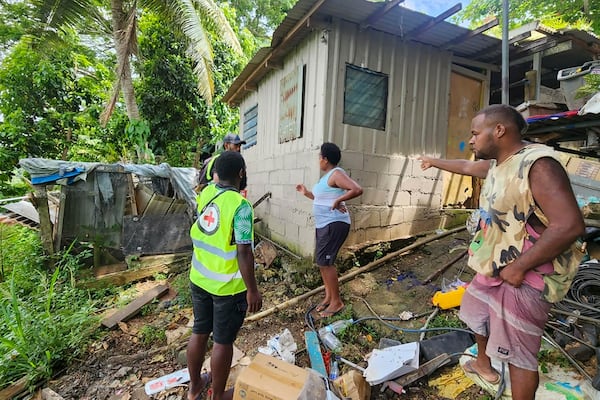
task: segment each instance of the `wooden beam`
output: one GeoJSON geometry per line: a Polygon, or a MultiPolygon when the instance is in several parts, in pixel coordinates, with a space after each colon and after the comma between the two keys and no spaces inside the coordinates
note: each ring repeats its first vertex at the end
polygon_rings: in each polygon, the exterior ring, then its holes
{"type": "Polygon", "coordinates": [[[457,3],[456,5],[429,21],[421,25],[410,32],[406,35],[405,39],[413,39],[419,36],[432,28],[442,22],[449,17],[460,11],[462,7],[461,3],[457,3]]]}
{"type": "Polygon", "coordinates": [[[369,28],[391,10],[395,7],[401,3],[405,0],[391,0],[380,7],[363,21],[360,25],[360,30],[364,30],[369,28]]]}
{"type": "Polygon", "coordinates": [[[53,228],[50,218],[48,201],[48,197],[45,185],[34,185],[34,190],[33,197],[39,216],[40,231],[43,250],[49,255],[53,255],[55,253],[53,243],[53,238],[52,234],[53,228]]]}
{"type": "Polygon", "coordinates": [[[169,290],[168,285],[159,285],[145,292],[127,305],[102,321],[102,325],[110,329],[116,326],[120,322],[128,320],[139,312],[141,308],[151,302],[156,298],[161,296],[169,290]]]}
{"type": "MultiPolygon", "coordinates": [[[[572,50],[573,46],[571,39],[558,44],[553,47],[548,48],[538,52],[541,52],[542,58],[548,56],[558,54],[567,51],[572,50]]],[[[532,53],[522,57],[514,60],[509,63],[509,67],[510,66],[518,65],[523,63],[533,61],[533,56],[535,52],[530,52],[532,53]]]]}
{"type": "Polygon", "coordinates": [[[496,72],[500,72],[501,68],[497,65],[492,64],[461,57],[457,56],[452,56],[452,62],[458,64],[484,69],[496,72]]]}
{"type": "Polygon", "coordinates": [[[537,21],[533,21],[533,22],[528,23],[516,28],[509,31],[509,40],[524,33],[529,33],[531,36],[531,32],[537,30],[541,22],[537,21]]]}
{"type": "Polygon", "coordinates": [[[494,19],[483,25],[456,38],[449,41],[442,45],[441,48],[444,50],[449,50],[458,45],[465,42],[474,37],[481,34],[486,31],[498,25],[499,21],[496,17],[494,19]]]}

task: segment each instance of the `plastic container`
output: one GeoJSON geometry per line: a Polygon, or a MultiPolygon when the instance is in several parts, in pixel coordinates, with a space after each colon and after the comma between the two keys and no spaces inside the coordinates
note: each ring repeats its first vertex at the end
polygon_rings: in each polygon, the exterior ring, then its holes
{"type": "Polygon", "coordinates": [[[336,352],[341,348],[341,341],[330,331],[322,327],[319,331],[319,336],[324,346],[330,350],[336,352]]]}
{"type": "Polygon", "coordinates": [[[584,76],[590,73],[600,73],[600,60],[586,62],[580,66],[563,69],[558,71],[557,79],[560,83],[560,87],[564,94],[567,105],[570,110],[576,110],[581,108],[590,98],[576,98],[576,93],[579,88],[584,85],[584,76]]]}
{"type": "Polygon", "coordinates": [[[339,376],[340,371],[339,370],[338,361],[336,360],[334,360],[331,365],[330,369],[329,378],[330,380],[334,380],[338,378],[339,376]]]}
{"type": "Polygon", "coordinates": [[[456,289],[446,292],[439,291],[435,293],[432,299],[433,304],[443,309],[447,309],[455,307],[460,306],[462,299],[462,297],[466,289],[463,285],[456,288],[456,289]]]}
{"type": "Polygon", "coordinates": [[[326,326],[325,329],[335,334],[339,334],[341,332],[349,326],[353,324],[353,319],[349,319],[345,320],[338,320],[326,326]]]}

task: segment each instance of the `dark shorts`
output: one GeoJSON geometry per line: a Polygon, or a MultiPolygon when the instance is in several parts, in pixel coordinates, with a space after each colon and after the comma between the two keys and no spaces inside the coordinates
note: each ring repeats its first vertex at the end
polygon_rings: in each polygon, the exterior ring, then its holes
{"type": "Polygon", "coordinates": [[[332,222],[324,227],[316,229],[316,250],[315,261],[318,266],[329,266],[334,264],[338,252],[344,242],[348,236],[350,228],[350,225],[344,222],[332,222]]]}
{"type": "Polygon", "coordinates": [[[193,334],[208,334],[212,332],[214,342],[220,344],[232,344],[235,340],[244,320],[248,306],[247,307],[246,292],[228,296],[219,296],[213,295],[201,288],[190,282],[191,293],[193,305],[194,323],[192,330],[193,334]]]}

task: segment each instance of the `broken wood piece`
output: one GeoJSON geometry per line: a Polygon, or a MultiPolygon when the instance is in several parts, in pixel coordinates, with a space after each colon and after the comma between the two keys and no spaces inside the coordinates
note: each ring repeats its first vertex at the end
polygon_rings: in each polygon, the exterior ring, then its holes
{"type": "Polygon", "coordinates": [[[0,399],[11,399],[22,393],[27,390],[27,377],[23,377],[18,380],[11,385],[1,390],[0,391],[0,399]]]}
{"type": "Polygon", "coordinates": [[[295,254],[286,248],[271,240],[262,235],[255,233],[256,237],[257,236],[262,240],[264,240],[269,242],[286,253],[287,254],[293,257],[298,260],[302,260],[302,257],[295,254]]]}
{"type": "Polygon", "coordinates": [[[130,268],[120,272],[110,273],[97,278],[78,282],[76,286],[87,288],[99,288],[111,286],[119,286],[155,275],[157,273],[178,273],[189,267],[191,256],[191,252],[141,257],[137,260],[128,262],[130,268]]]}
{"type": "Polygon", "coordinates": [[[262,264],[267,268],[269,267],[277,256],[277,251],[274,246],[270,242],[264,241],[260,241],[255,248],[254,255],[255,253],[255,258],[256,262],[262,264]]]}
{"type": "Polygon", "coordinates": [[[41,392],[42,400],[64,400],[64,398],[57,393],[52,390],[53,389],[48,388],[44,388],[41,392]]]}
{"type": "Polygon", "coordinates": [[[150,303],[151,301],[167,292],[169,288],[167,285],[159,285],[147,291],[141,296],[134,300],[122,309],[119,310],[112,315],[102,320],[102,325],[110,329],[116,326],[120,322],[125,321],[137,314],[142,307],[150,303]]]}

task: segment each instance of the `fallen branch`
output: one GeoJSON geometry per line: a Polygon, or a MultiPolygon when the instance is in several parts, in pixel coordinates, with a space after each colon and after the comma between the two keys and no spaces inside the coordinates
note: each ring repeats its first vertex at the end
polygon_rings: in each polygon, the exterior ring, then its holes
{"type": "MultiPolygon", "coordinates": [[[[352,279],[358,275],[376,268],[382,264],[406,253],[415,248],[444,237],[461,231],[465,229],[465,227],[460,227],[438,234],[433,235],[417,241],[410,245],[398,250],[353,271],[343,276],[338,278],[340,284],[352,279]]],[[[324,290],[324,286],[322,285],[317,288],[263,311],[248,317],[244,320],[248,322],[256,321],[283,309],[296,304],[305,299],[319,293],[324,290]]]]}

